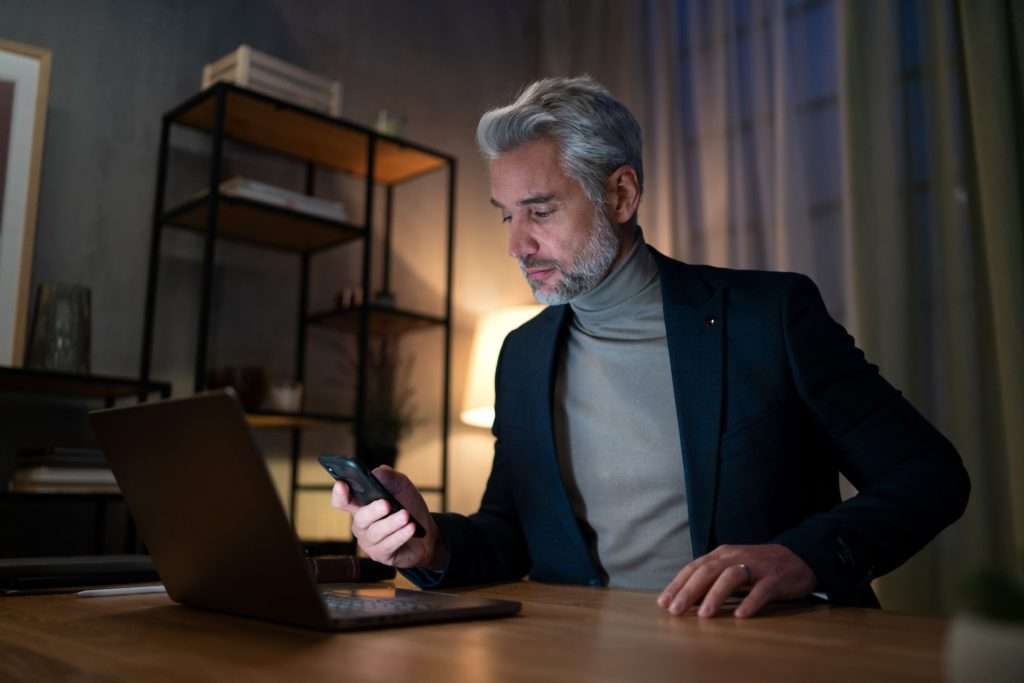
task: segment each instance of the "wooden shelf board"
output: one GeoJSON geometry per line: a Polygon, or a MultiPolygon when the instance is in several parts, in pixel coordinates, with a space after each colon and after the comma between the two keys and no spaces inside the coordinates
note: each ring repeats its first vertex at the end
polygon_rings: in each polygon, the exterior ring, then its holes
{"type": "MultiPolygon", "coordinates": [[[[221,88],[226,89],[225,134],[228,138],[312,162],[318,165],[362,177],[367,176],[367,155],[371,131],[348,121],[332,118],[297,106],[284,104],[263,95],[229,84],[216,84],[174,113],[172,119],[178,123],[209,132],[213,130],[216,110],[216,91],[221,88]]],[[[375,162],[374,178],[378,183],[395,184],[443,167],[449,160],[439,153],[433,153],[417,145],[389,136],[378,136],[378,147],[375,162]]]]}
{"type": "MultiPolygon", "coordinates": [[[[447,321],[443,318],[398,309],[370,305],[370,335],[399,335],[444,325],[447,321]]],[[[333,329],[346,333],[357,334],[361,321],[361,307],[352,307],[326,311],[311,315],[307,320],[311,324],[333,329]]]]}
{"type": "Polygon", "coordinates": [[[36,369],[0,367],[0,392],[105,398],[125,398],[139,395],[141,393],[157,393],[168,396],[172,390],[169,383],[152,381],[145,385],[137,379],[95,375],[80,375],[36,369]]]}
{"type": "MultiPolygon", "coordinates": [[[[362,237],[365,233],[362,229],[346,223],[309,216],[293,210],[272,206],[255,201],[222,195],[218,203],[218,236],[224,239],[257,244],[297,252],[311,251],[343,243],[362,237]]],[[[164,214],[163,223],[202,233],[207,233],[207,198],[203,196],[189,201],[164,214]]]]}
{"type": "Polygon", "coordinates": [[[335,426],[350,423],[351,419],[343,416],[318,414],[295,414],[264,412],[253,412],[246,415],[247,421],[250,427],[258,429],[314,428],[319,428],[335,426]]]}

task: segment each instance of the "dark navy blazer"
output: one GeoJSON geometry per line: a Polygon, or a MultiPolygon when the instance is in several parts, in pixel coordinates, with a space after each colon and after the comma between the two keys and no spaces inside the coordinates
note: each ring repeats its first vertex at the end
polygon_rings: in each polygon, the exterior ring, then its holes
{"type": "MultiPolygon", "coordinates": [[[[878,605],[868,581],[899,566],[963,513],[971,485],[956,450],[869,364],[846,331],[829,316],[814,283],[804,275],[722,269],[681,263],[653,251],[658,263],[685,478],[692,547],[697,557],[722,544],[779,543],[789,548],[812,568],[822,591],[841,604],[878,605]],[[841,503],[838,478],[841,471],[858,490],[858,495],[841,503]]],[[[501,352],[496,379],[495,458],[479,511],[472,515],[434,515],[451,555],[450,565],[440,578],[416,571],[407,574],[424,587],[518,580],[526,575],[538,581],[600,585],[601,581],[567,496],[557,461],[552,412],[554,378],[572,313],[568,305],[550,307],[508,336],[501,352]]]]}

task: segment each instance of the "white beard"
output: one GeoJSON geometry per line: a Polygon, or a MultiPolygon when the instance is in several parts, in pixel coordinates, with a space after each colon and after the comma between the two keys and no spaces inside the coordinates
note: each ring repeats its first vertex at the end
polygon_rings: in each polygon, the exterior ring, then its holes
{"type": "MultiPolygon", "coordinates": [[[[539,286],[528,279],[530,285],[537,302],[547,305],[558,305],[567,303],[573,299],[590,291],[600,283],[608,272],[617,254],[621,244],[621,235],[615,229],[602,207],[598,207],[594,224],[590,237],[571,265],[566,267],[556,261],[551,264],[563,275],[552,291],[541,291],[539,286]]],[[[520,259],[520,266],[525,276],[527,265],[525,260],[520,259]]]]}

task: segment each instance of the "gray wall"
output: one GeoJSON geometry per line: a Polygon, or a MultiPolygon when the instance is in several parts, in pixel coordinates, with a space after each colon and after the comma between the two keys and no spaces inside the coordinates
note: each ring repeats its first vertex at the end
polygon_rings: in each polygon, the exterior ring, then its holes
{"type": "MultiPolygon", "coordinates": [[[[536,3],[464,0],[345,2],[265,0],[219,2],[140,0],[35,0],[0,4],[0,33],[5,38],[52,49],[53,61],[32,282],[74,282],[89,286],[93,293],[93,372],[125,375],[138,373],[160,114],[199,90],[202,66],[243,43],[344,82],[344,117],[370,125],[381,107],[407,115],[406,137],[454,154],[461,162],[457,194],[455,355],[453,415],[457,415],[472,325],[478,313],[492,306],[530,300],[513,261],[504,256],[504,232],[488,203],[487,176],[473,144],[474,125],[482,110],[505,101],[537,72],[534,19],[536,3]]],[[[268,365],[278,374],[290,372],[298,276],[297,259],[232,245],[218,248],[217,325],[210,363],[252,362],[268,365]]],[[[171,231],[163,246],[155,375],[175,381],[175,394],[189,393],[199,273],[198,239],[171,231]]],[[[437,211],[436,191],[409,189],[413,210],[395,260],[399,279],[414,283],[433,274],[419,254],[437,252],[440,233],[418,234],[413,213],[437,211]]],[[[457,469],[460,448],[466,449],[466,491],[455,492],[456,508],[474,507],[490,460],[488,438],[455,423],[453,462],[457,469]]],[[[316,265],[314,301],[330,301],[348,257],[339,253],[316,265]]],[[[202,179],[202,163],[182,152],[184,173],[202,179]]],[[[310,370],[313,375],[333,372],[332,360],[310,370]]],[[[428,399],[426,412],[440,414],[428,399]]],[[[460,486],[458,469],[451,483],[460,486]]]]}

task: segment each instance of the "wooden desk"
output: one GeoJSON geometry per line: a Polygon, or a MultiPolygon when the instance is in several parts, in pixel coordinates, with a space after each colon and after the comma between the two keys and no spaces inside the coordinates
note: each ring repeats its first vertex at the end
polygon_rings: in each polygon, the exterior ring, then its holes
{"type": "Polygon", "coordinates": [[[172,680],[421,681],[469,682],[502,681],[737,681],[748,682],[931,681],[942,680],[942,650],[946,621],[851,608],[776,608],[767,615],[742,621],[727,616],[703,621],[691,615],[673,618],[656,608],[654,594],[578,587],[561,587],[526,582],[479,589],[478,594],[522,600],[522,615],[510,619],[447,624],[345,634],[320,633],[185,608],[160,595],[83,599],[71,595],[0,598],[0,680],[172,680]]]}

